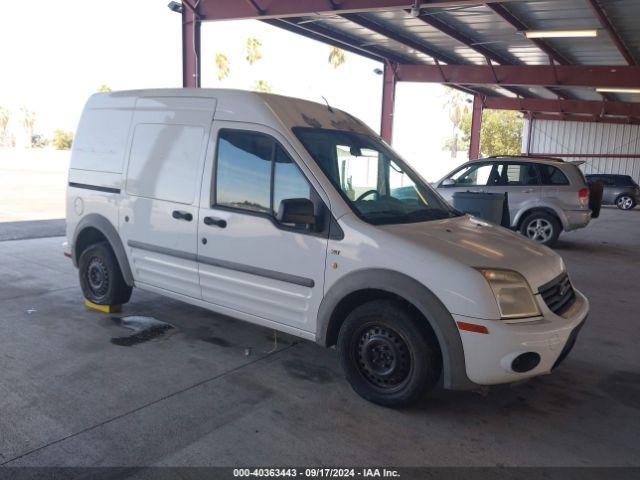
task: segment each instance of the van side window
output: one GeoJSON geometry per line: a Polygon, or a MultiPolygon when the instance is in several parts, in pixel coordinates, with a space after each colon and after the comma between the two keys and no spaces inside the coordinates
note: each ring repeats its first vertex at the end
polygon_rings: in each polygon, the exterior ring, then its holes
{"type": "Polygon", "coordinates": [[[305,177],[302,174],[297,166],[280,145],[276,145],[274,162],[273,199],[273,207],[274,213],[278,211],[281,201],[286,199],[301,198],[312,200],[311,192],[311,188],[305,177]]]}
{"type": "Polygon", "coordinates": [[[196,187],[201,173],[199,169],[204,133],[204,128],[194,126],[162,124],[138,124],[134,130],[126,183],[126,191],[131,195],[186,204],[191,204],[196,196],[196,187]]]}
{"type": "Polygon", "coordinates": [[[542,185],[569,185],[569,181],[561,170],[551,165],[538,164],[539,170],[541,174],[542,185]]]}
{"type": "Polygon", "coordinates": [[[221,131],[219,135],[217,160],[216,189],[216,203],[223,206],[265,213],[271,213],[270,193],[271,189],[271,162],[274,146],[274,141],[266,135],[251,132],[237,131],[221,131]]]}

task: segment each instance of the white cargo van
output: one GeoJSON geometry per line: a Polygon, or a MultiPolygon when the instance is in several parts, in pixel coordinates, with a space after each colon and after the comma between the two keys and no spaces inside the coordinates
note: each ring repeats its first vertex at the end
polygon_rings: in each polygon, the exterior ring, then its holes
{"type": "Polygon", "coordinates": [[[387,405],[409,404],[439,382],[447,389],[465,389],[520,380],[549,372],[568,354],[588,313],[588,300],[572,286],[560,255],[517,234],[455,211],[365,124],[345,112],[324,105],[273,95],[229,90],[179,89],[105,93],[92,96],[85,107],[73,146],[68,188],[66,252],[77,266],[84,296],[98,305],[127,303],[134,286],[243,320],[296,335],[328,347],[336,345],[347,377],[356,392],[370,401],[387,405]]]}

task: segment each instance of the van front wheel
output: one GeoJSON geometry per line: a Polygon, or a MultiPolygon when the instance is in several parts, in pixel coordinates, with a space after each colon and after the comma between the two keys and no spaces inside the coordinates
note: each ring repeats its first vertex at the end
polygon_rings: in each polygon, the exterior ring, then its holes
{"type": "Polygon", "coordinates": [[[78,264],[79,268],[79,275],[81,288],[86,299],[93,303],[101,305],[120,305],[129,301],[133,289],[126,284],[113,251],[107,243],[101,242],[89,246],[81,253],[78,264]]]}
{"type": "Polygon", "coordinates": [[[417,400],[436,384],[441,372],[441,359],[437,341],[426,325],[420,325],[420,319],[415,318],[400,303],[386,300],[377,300],[359,306],[348,315],[341,327],[338,338],[338,349],[343,369],[354,391],[367,400],[384,406],[398,406],[407,405],[417,400]]]}

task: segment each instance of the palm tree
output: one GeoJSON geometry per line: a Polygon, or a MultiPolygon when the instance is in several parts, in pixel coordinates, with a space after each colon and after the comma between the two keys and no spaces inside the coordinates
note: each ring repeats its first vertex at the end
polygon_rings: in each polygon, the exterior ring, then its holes
{"type": "Polygon", "coordinates": [[[34,112],[23,106],[20,110],[22,114],[22,124],[24,128],[27,139],[27,145],[30,149],[33,135],[33,130],[36,119],[35,112],[34,112]]]}
{"type": "Polygon", "coordinates": [[[336,69],[344,63],[346,59],[344,51],[339,48],[335,47],[331,47],[330,52],[328,59],[329,63],[336,69]]]}
{"type": "Polygon", "coordinates": [[[261,53],[259,49],[262,45],[262,44],[258,39],[254,38],[248,38],[246,41],[246,59],[248,63],[252,65],[255,62],[262,58],[261,53]]]}
{"type": "Polygon", "coordinates": [[[217,70],[217,75],[219,81],[229,76],[230,72],[230,64],[227,56],[223,53],[217,53],[215,59],[217,70]]]}
{"type": "Polygon", "coordinates": [[[8,145],[8,134],[7,127],[9,122],[10,116],[10,111],[4,107],[0,107],[0,146],[8,145]]]}

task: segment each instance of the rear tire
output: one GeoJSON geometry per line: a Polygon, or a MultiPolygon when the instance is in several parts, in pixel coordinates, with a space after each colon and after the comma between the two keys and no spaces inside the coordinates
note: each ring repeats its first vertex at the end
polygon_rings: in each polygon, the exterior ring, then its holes
{"type": "Polygon", "coordinates": [[[616,200],[616,205],[619,209],[624,210],[629,210],[633,209],[636,205],[635,201],[631,196],[627,195],[620,195],[616,200]]]}
{"type": "Polygon", "coordinates": [[[398,302],[386,300],[376,300],[364,304],[356,308],[347,316],[339,332],[337,345],[343,370],[354,391],[367,400],[380,405],[389,406],[404,406],[416,401],[435,385],[441,374],[442,366],[440,351],[437,340],[427,325],[422,324],[424,320],[416,318],[398,302]]]}
{"type": "Polygon", "coordinates": [[[557,241],[562,229],[560,222],[554,215],[546,212],[533,212],[525,217],[520,227],[520,231],[523,235],[536,242],[550,247],[554,245],[557,241]]]}
{"type": "Polygon", "coordinates": [[[108,243],[100,242],[89,246],[81,253],[78,264],[80,284],[85,298],[93,303],[101,305],[120,305],[128,302],[131,296],[132,288],[126,284],[116,258],[108,243]]]}

